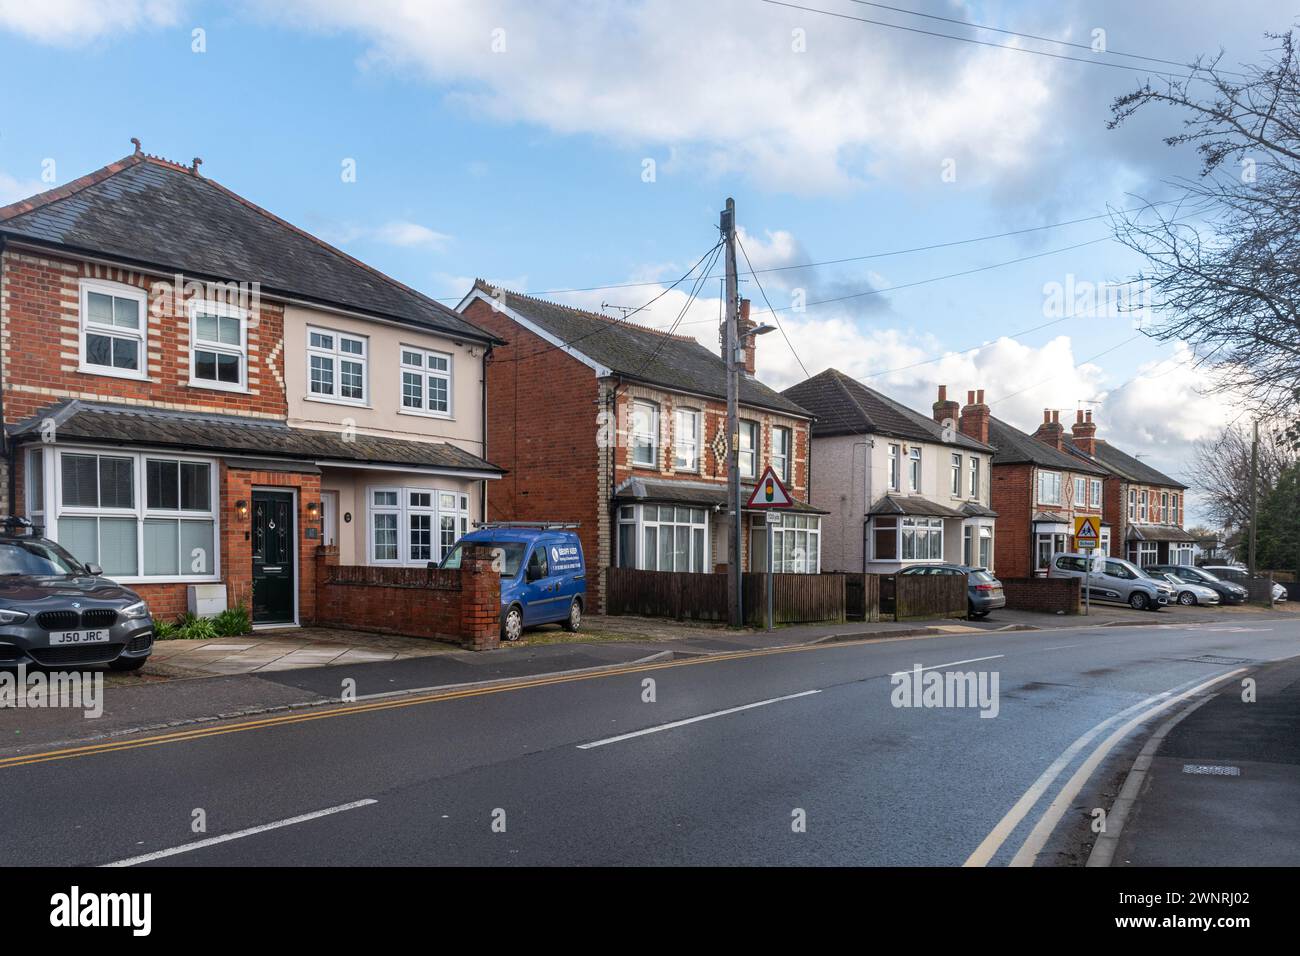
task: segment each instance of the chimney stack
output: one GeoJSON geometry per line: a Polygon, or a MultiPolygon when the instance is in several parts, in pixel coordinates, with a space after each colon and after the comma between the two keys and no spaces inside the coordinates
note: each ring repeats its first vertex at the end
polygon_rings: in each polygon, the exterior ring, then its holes
{"type": "Polygon", "coordinates": [[[1097,426],[1093,421],[1091,409],[1087,411],[1079,410],[1076,416],[1076,421],[1072,428],[1072,436],[1075,444],[1087,455],[1094,456],[1096,447],[1096,434],[1097,426]]]}
{"type": "MultiPolygon", "coordinates": [[[[757,336],[751,336],[742,339],[743,372],[752,377],[756,372],[756,362],[755,349],[757,336]]],[[[746,298],[740,298],[737,331],[738,336],[743,336],[745,332],[755,328],[757,324],[750,319],[750,300],[746,298]]],[[[725,319],[719,330],[720,350],[724,362],[728,360],[726,344],[726,326],[725,319]]]]}
{"type": "Polygon", "coordinates": [[[948,399],[946,385],[939,385],[937,401],[933,405],[933,417],[936,422],[945,427],[956,427],[959,419],[960,405],[957,401],[948,399]]]}
{"type": "Polygon", "coordinates": [[[1059,411],[1044,409],[1044,422],[1040,425],[1032,436],[1059,451],[1064,451],[1064,427],[1059,420],[1059,411]]]}
{"type": "Polygon", "coordinates": [[[987,444],[989,439],[989,426],[991,414],[990,410],[984,402],[984,389],[968,391],[967,405],[961,409],[958,426],[961,433],[982,443],[987,444]]]}

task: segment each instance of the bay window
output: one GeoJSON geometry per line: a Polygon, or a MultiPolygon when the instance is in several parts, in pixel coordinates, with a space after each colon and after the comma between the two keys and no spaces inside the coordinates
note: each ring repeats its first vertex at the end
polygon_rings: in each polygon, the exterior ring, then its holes
{"type": "Polygon", "coordinates": [[[706,573],[710,571],[708,510],[704,508],[647,504],[619,507],[616,566],[645,570],[706,573]]]}
{"type": "Polygon", "coordinates": [[[324,329],[308,327],[307,331],[308,341],[308,396],[363,405],[367,399],[367,342],[365,338],[324,329]]]}
{"type": "MultiPolygon", "coordinates": [[[[149,454],[56,449],[48,453],[56,463],[53,478],[54,519],[48,533],[84,563],[100,564],[106,575],[143,581],[214,580],[219,572],[216,507],[216,467],[208,460],[149,454]]],[[[36,452],[29,476],[44,475],[44,452],[36,452]]],[[[43,487],[39,499],[44,508],[46,491],[43,487]]],[[[29,501],[36,501],[34,489],[29,489],[29,501]]]]}
{"type": "Polygon", "coordinates": [[[190,341],[191,362],[190,385],[198,387],[242,391],[247,385],[247,324],[244,310],[223,303],[193,300],[188,304],[191,318],[190,341]]]}
{"type": "Polygon", "coordinates": [[[898,556],[898,534],[897,519],[892,517],[878,517],[873,520],[872,531],[872,553],[874,560],[882,561],[887,560],[896,560],[898,556]]]}
{"type": "Polygon", "coordinates": [[[447,417],[451,416],[452,356],[445,353],[403,346],[400,351],[400,367],[402,387],[401,411],[447,417]]]}
{"type": "Polygon", "coordinates": [[[88,373],[140,379],[146,378],[147,293],[142,289],[120,284],[84,279],[80,282],[80,370],[88,373]]]}
{"type": "Polygon", "coordinates": [[[1053,554],[1066,552],[1068,535],[1064,533],[1038,533],[1036,537],[1035,560],[1035,569],[1043,570],[1048,568],[1053,554]]]}
{"type": "Polygon", "coordinates": [[[369,563],[422,567],[431,562],[440,562],[459,538],[469,531],[469,501],[466,493],[427,488],[409,488],[386,487],[368,489],[369,563]]]}
{"type": "Polygon", "coordinates": [[[903,560],[943,560],[943,521],[939,518],[903,517],[900,522],[901,556],[903,560]]]}
{"type": "MultiPolygon", "coordinates": [[[[820,570],[820,517],[816,515],[782,513],[779,524],[772,525],[772,569],[774,573],[817,574],[820,570]]],[[[751,571],[764,571],[768,568],[766,515],[758,515],[751,518],[751,571]]]]}

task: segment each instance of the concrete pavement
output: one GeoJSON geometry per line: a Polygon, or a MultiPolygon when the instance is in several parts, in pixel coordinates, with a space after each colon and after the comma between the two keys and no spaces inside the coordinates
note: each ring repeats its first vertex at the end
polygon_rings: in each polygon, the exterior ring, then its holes
{"type": "Polygon", "coordinates": [[[0,792],[42,794],[41,801],[11,799],[0,863],[106,863],[162,853],[144,863],[211,865],[233,864],[548,863],[962,864],[981,851],[991,866],[1028,858],[1040,865],[1078,860],[1074,826],[1105,799],[1106,781],[1131,762],[1131,748],[1159,708],[1173,706],[1207,682],[1300,653],[1300,629],[1292,618],[1245,628],[1212,625],[1065,629],[1053,632],[980,632],[649,662],[593,673],[521,679],[516,682],[210,726],[58,754],[34,752],[0,761],[0,792]],[[918,665],[944,675],[969,671],[999,678],[995,716],[968,706],[895,706],[896,674],[918,665]],[[201,847],[191,824],[198,809],[208,822],[201,847]],[[1136,719],[1137,727],[1115,743],[1111,733],[1136,719]]]}

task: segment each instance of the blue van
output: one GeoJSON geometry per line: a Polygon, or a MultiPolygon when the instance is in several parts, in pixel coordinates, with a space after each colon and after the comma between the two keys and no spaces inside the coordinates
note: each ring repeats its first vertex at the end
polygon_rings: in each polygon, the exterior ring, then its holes
{"type": "Polygon", "coordinates": [[[490,549],[501,570],[501,634],[504,641],[517,641],[526,627],[559,621],[567,631],[576,632],[580,629],[586,597],[585,562],[575,523],[525,522],[490,522],[476,525],[476,529],[458,540],[442,563],[441,568],[458,569],[461,562],[462,546],[472,544],[490,549]]]}

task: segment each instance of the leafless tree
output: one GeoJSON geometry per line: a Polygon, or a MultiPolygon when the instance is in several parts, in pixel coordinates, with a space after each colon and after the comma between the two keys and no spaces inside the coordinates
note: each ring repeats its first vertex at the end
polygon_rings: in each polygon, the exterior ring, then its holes
{"type": "MultiPolygon", "coordinates": [[[[1251,429],[1236,424],[1227,428],[1215,438],[1197,442],[1192,457],[1192,471],[1196,488],[1203,494],[1205,513],[1219,526],[1229,532],[1248,527],[1250,513],[1251,429]]],[[[1296,460],[1296,456],[1280,425],[1261,425],[1260,432],[1258,493],[1261,501],[1275,487],[1284,469],[1296,460]]]]}
{"type": "Polygon", "coordinates": [[[1229,71],[1220,63],[1224,54],[1190,64],[1188,77],[1148,83],[1114,101],[1109,126],[1114,129],[1142,108],[1158,103],[1183,112],[1183,131],[1164,139],[1169,146],[1193,145],[1202,159],[1199,178],[1176,180],[1182,199],[1115,214],[1116,237],[1146,257],[1149,266],[1133,280],[1147,285],[1158,320],[1144,331],[1158,339],[1189,342],[1198,361],[1214,367],[1209,386],[1237,392],[1263,408],[1292,415],[1300,398],[1300,71],[1293,32],[1266,35],[1273,44],[1263,63],[1229,71]]]}

